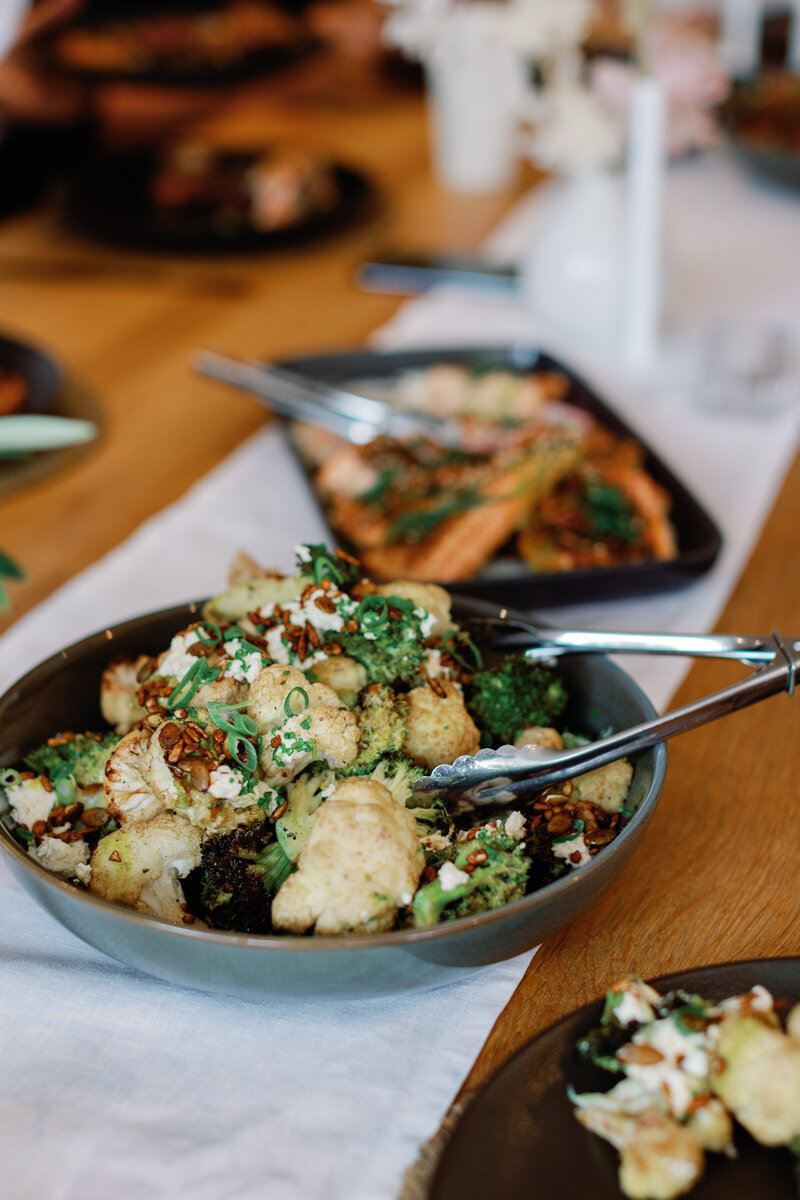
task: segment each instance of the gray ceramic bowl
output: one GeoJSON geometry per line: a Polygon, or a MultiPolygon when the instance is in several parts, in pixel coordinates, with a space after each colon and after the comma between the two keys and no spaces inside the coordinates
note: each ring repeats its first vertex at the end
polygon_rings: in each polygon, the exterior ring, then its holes
{"type": "MultiPolygon", "coordinates": [[[[581,915],[611,883],[634,851],[661,793],[666,767],[666,750],[663,744],[637,756],[629,802],[636,812],[622,833],[586,866],[526,897],[497,910],[427,929],[337,938],[249,935],[181,928],[96,898],[54,876],[34,862],[11,836],[8,811],[0,818],[0,844],[19,883],[58,921],[86,942],[120,961],[182,985],[259,1000],[275,996],[319,999],[371,997],[432,988],[470,975],[483,966],[530,949],[581,915]]],[[[98,701],[100,674],[111,657],[119,653],[160,652],[175,632],[197,618],[201,602],[137,618],[82,640],[35,667],[0,699],[0,767],[11,765],[59,729],[102,729],[98,701]]],[[[654,717],[653,707],[638,687],[623,671],[601,657],[563,659],[560,669],[571,697],[569,727],[597,734],[609,727],[617,729],[654,717]]],[[[498,607],[478,600],[455,598],[454,616],[499,614],[498,607]]]]}

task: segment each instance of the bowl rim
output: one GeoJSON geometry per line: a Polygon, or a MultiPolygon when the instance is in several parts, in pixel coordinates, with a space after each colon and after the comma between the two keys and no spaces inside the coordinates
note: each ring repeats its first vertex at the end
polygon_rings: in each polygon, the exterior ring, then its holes
{"type": "MultiPolygon", "coordinates": [[[[521,915],[540,904],[545,894],[548,899],[569,893],[585,878],[591,878],[638,833],[639,826],[646,824],[661,795],[666,774],[667,754],[665,742],[654,745],[653,777],[643,798],[619,836],[597,856],[577,870],[515,901],[475,915],[448,920],[434,926],[369,934],[325,935],[251,934],[225,930],[197,929],[189,925],[178,925],[93,895],[48,871],[20,846],[5,823],[8,810],[0,813],[0,847],[40,882],[84,904],[137,926],[201,943],[230,947],[241,946],[303,954],[327,950],[342,953],[355,950],[411,947],[491,925],[510,916],[521,915]]],[[[71,654],[78,654],[98,643],[112,640],[149,620],[186,617],[201,610],[207,599],[165,607],[110,625],[65,646],[31,668],[0,695],[0,707],[12,693],[39,673],[48,673],[71,654]]],[[[530,620],[530,616],[514,608],[467,596],[453,595],[454,604],[481,613],[530,620]]],[[[635,680],[604,655],[592,655],[601,659],[614,675],[624,679],[633,696],[642,704],[646,718],[657,715],[653,704],[635,680]]]]}

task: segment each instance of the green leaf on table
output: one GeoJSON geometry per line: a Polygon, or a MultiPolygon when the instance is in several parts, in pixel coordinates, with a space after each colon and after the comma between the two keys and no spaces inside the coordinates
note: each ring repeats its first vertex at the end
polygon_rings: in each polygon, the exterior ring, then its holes
{"type": "Polygon", "coordinates": [[[10,607],[6,590],[3,581],[6,580],[21,580],[25,578],[24,572],[16,563],[0,550],[0,610],[7,609],[10,607]]]}

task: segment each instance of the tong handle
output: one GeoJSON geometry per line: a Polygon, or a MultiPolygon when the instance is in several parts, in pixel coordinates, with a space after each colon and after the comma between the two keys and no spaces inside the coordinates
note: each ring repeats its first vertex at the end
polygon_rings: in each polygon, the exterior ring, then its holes
{"type": "Polygon", "coordinates": [[[756,671],[745,680],[652,720],[617,732],[567,752],[532,746],[522,750],[511,747],[481,751],[473,758],[467,757],[436,767],[431,775],[416,781],[413,790],[425,793],[437,792],[445,798],[452,797],[476,807],[505,804],[555,785],[586,771],[607,765],[625,755],[634,753],[783,691],[793,692],[796,668],[800,663],[798,643],[784,640],[777,633],[772,636],[772,664],[756,671]]]}
{"type": "Polygon", "coordinates": [[[776,646],[773,637],[718,634],[636,633],[565,629],[543,627],[518,619],[476,618],[470,623],[475,626],[495,627],[500,635],[495,641],[498,645],[525,639],[525,655],[530,661],[546,660],[570,654],[603,653],[623,653],[722,658],[744,662],[754,666],[769,664],[775,658],[776,646]],[[530,645],[530,638],[536,638],[536,645],[530,645]]]}

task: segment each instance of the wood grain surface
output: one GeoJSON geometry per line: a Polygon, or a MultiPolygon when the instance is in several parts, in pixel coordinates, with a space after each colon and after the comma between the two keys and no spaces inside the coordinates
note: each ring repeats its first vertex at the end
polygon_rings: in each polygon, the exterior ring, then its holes
{"type": "MultiPolygon", "coordinates": [[[[0,545],[25,565],[28,580],[13,589],[13,613],[0,617],[0,630],[128,535],[142,520],[181,494],[265,420],[261,410],[245,398],[193,377],[187,367],[192,351],[201,346],[270,357],[358,344],[394,312],[398,300],[359,292],[352,283],[354,268],[379,245],[390,243],[430,249],[470,250],[490,230],[531,176],[502,196],[471,198],[448,195],[430,177],[422,103],[414,94],[376,92],[369,103],[332,105],[251,88],[231,111],[206,123],[210,134],[247,140],[279,136],[332,147],[342,158],[370,174],[383,195],[382,213],[369,224],[321,243],[259,258],[194,260],[142,256],[93,247],[61,232],[53,215],[35,214],[0,226],[0,310],[3,330],[43,345],[100,397],[105,413],[104,437],[92,455],[49,481],[0,498],[0,545]]],[[[467,1079],[464,1090],[475,1088],[530,1036],[603,991],[614,974],[632,969],[648,976],[728,959],[798,953],[800,945],[797,899],[797,846],[800,699],[780,697],[672,742],[667,784],[643,844],[614,887],[589,914],[540,950],[467,1079]]],[[[800,634],[800,559],[795,544],[800,505],[800,471],[796,463],[719,628],[737,632],[800,634]]],[[[685,703],[736,678],[738,667],[708,663],[694,667],[676,699],[685,703]]]]}

